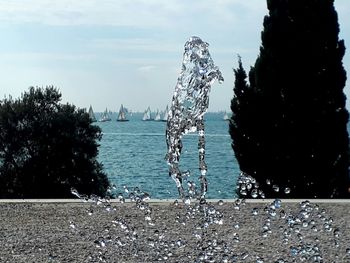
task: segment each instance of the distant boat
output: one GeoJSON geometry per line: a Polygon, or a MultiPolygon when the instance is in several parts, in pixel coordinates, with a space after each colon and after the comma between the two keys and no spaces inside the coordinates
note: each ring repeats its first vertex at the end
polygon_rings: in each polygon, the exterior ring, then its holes
{"type": "Polygon", "coordinates": [[[154,120],[157,121],[161,121],[161,115],[158,109],[157,110],[154,120]]]}
{"type": "MultiPolygon", "coordinates": [[[[133,116],[133,113],[131,109],[126,109],[126,113],[127,112],[129,116],[133,116]]],[[[125,108],[124,107],[124,109],[125,109],[125,108]]]]}
{"type": "Polygon", "coordinates": [[[111,121],[110,115],[109,114],[107,108],[106,109],[103,113],[100,119],[98,120],[101,122],[111,121]]]}
{"type": "Polygon", "coordinates": [[[96,122],[97,121],[91,105],[90,105],[88,113],[90,118],[92,121],[92,122],[96,122]]]}
{"type": "Polygon", "coordinates": [[[123,107],[123,104],[121,104],[121,106],[119,110],[119,115],[118,113],[117,121],[121,122],[130,121],[127,119],[126,118],[127,109],[123,107]]]}
{"type": "Polygon", "coordinates": [[[144,113],[142,120],[144,121],[148,121],[153,120],[151,117],[151,111],[149,106],[144,113]]]}
{"type": "Polygon", "coordinates": [[[161,121],[166,122],[167,122],[169,110],[168,107],[168,105],[167,105],[163,115],[163,119],[162,117],[161,121]]]}
{"type": "Polygon", "coordinates": [[[226,111],[224,113],[223,120],[228,121],[230,119],[226,111]]]}

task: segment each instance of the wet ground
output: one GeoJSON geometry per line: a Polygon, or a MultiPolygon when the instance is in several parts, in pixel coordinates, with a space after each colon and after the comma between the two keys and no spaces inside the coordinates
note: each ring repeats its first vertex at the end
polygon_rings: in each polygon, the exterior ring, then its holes
{"type": "Polygon", "coordinates": [[[278,202],[269,201],[256,203],[238,201],[234,202],[210,202],[203,204],[182,205],[171,202],[155,203],[136,202],[126,203],[95,202],[64,202],[54,203],[45,202],[25,203],[0,203],[0,262],[159,262],[350,262],[350,203],[278,202]]]}

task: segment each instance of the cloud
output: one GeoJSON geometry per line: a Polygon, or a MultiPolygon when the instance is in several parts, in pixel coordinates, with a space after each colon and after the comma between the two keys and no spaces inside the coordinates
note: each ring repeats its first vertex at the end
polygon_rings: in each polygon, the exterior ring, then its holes
{"type": "Polygon", "coordinates": [[[133,1],[121,0],[115,1],[107,0],[103,1],[99,0],[86,0],[82,1],[64,0],[57,1],[47,0],[34,0],[30,1],[14,0],[2,0],[0,3],[0,20],[13,23],[25,23],[29,22],[36,23],[40,23],[50,25],[104,25],[127,26],[134,26],[142,24],[149,26],[161,25],[166,23],[166,16],[160,16],[158,12],[170,12],[174,7],[170,8],[170,6],[162,1],[147,1],[137,0],[133,1]]]}
{"type": "Polygon", "coordinates": [[[221,0],[217,1],[205,0],[196,0],[192,1],[182,0],[135,0],[131,1],[127,0],[86,0],[82,1],[76,0],[61,0],[57,1],[47,0],[33,0],[29,1],[17,0],[2,0],[0,3],[0,21],[10,23],[38,23],[50,25],[100,25],[150,27],[171,27],[177,25],[181,27],[186,25],[191,27],[191,21],[194,17],[206,24],[219,23],[233,23],[241,18],[241,9],[248,18],[254,16],[255,12],[260,12],[264,1],[260,0],[240,1],[242,0],[221,0]]]}
{"type": "Polygon", "coordinates": [[[146,66],[142,66],[137,69],[140,72],[144,74],[147,74],[157,69],[157,67],[153,65],[148,65],[146,66]]]}
{"type": "Polygon", "coordinates": [[[35,61],[39,61],[43,60],[48,61],[63,61],[72,62],[76,61],[85,62],[89,61],[94,60],[98,57],[97,56],[92,54],[78,54],[60,53],[36,52],[18,52],[14,53],[0,53],[0,60],[3,61],[12,61],[10,60],[23,61],[30,60],[35,61]]]}
{"type": "Polygon", "coordinates": [[[105,49],[118,50],[139,51],[168,52],[177,52],[182,49],[182,45],[179,45],[173,42],[164,42],[164,39],[160,40],[147,38],[107,38],[103,39],[95,39],[91,41],[90,46],[94,48],[105,49]]]}

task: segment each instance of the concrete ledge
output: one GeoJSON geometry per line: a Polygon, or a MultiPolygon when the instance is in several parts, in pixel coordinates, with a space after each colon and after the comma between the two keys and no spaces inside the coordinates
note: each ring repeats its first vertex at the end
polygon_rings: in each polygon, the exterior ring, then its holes
{"type": "MultiPolygon", "coordinates": [[[[7,203],[85,203],[79,199],[0,199],[0,204],[2,203],[6,204],[7,203]]],[[[323,203],[327,204],[331,203],[338,204],[350,204],[350,199],[280,199],[282,203],[299,203],[307,200],[313,203],[323,203]]],[[[178,199],[150,199],[147,203],[154,204],[152,203],[158,204],[156,203],[172,204],[176,200],[181,201],[178,199]]],[[[255,203],[259,204],[261,203],[265,204],[266,203],[270,203],[276,199],[243,199],[248,203],[255,203]]],[[[205,199],[210,203],[215,203],[221,200],[225,203],[234,203],[238,199],[205,199]]],[[[119,199],[111,199],[110,202],[113,203],[120,203],[119,199]]],[[[126,203],[134,203],[129,200],[125,200],[126,203]]]]}

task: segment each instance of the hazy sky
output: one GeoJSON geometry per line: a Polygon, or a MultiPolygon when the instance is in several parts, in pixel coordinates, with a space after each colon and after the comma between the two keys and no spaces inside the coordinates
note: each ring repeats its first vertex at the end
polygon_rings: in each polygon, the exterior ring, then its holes
{"type": "MultiPolygon", "coordinates": [[[[0,30],[1,34],[0,49],[0,97],[7,95],[17,97],[30,86],[39,86],[54,85],[62,91],[64,102],[69,102],[86,109],[91,104],[96,112],[107,108],[117,112],[121,103],[134,111],[142,111],[147,107],[163,109],[170,101],[180,69],[184,44],[190,36],[197,35],[210,44],[209,49],[214,60],[221,70],[225,79],[224,84],[214,84],[210,97],[210,111],[228,110],[233,93],[232,89],[234,80],[232,68],[237,66],[237,53],[242,56],[244,66],[248,69],[254,63],[259,51],[263,17],[267,14],[266,0],[83,0],[0,0],[0,30]]],[[[350,50],[350,0],[335,0],[335,7],[338,12],[341,31],[340,35],[350,50]]],[[[348,49],[343,61],[350,80],[350,56],[348,49]]],[[[348,81],[345,93],[350,100],[350,81],[348,81]]]]}

